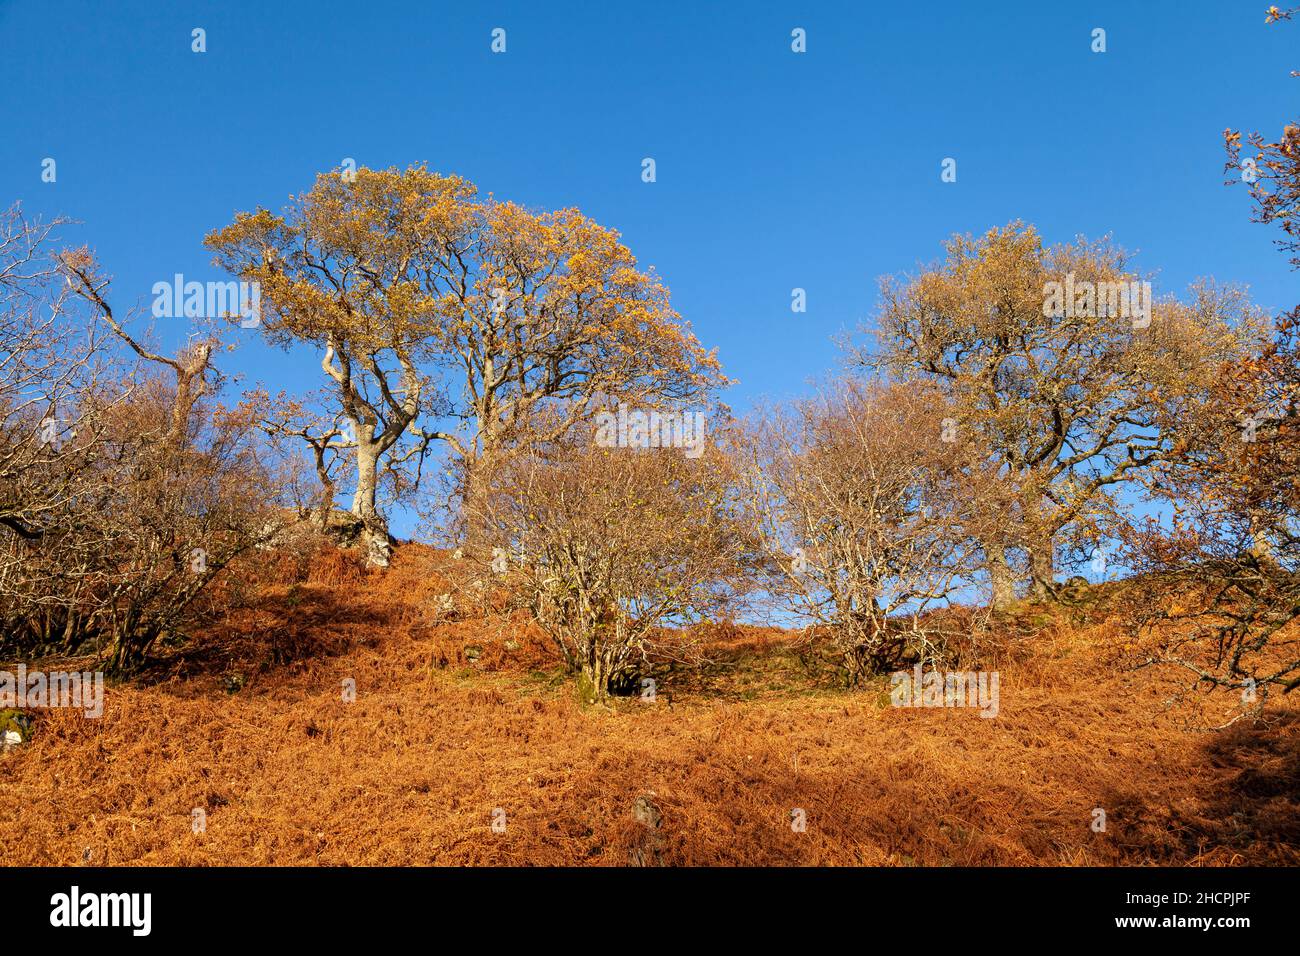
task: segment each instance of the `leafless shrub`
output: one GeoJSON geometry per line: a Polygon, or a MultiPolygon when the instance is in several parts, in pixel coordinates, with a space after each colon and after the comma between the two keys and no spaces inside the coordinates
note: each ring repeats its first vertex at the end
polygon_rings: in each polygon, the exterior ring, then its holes
{"type": "Polygon", "coordinates": [[[747,543],[730,505],[725,457],[712,448],[694,459],[675,449],[608,449],[595,446],[588,438],[570,432],[564,440],[523,450],[503,462],[481,502],[482,511],[468,517],[486,528],[492,551],[471,552],[465,557],[527,606],[579,677],[584,694],[593,697],[634,690],[653,644],[682,654],[681,634],[670,629],[720,615],[736,598],[747,543]]]}
{"type": "Polygon", "coordinates": [[[10,372],[0,382],[0,404],[5,416],[0,438],[0,485],[6,503],[0,524],[0,641],[21,650],[97,650],[110,670],[125,671],[137,665],[157,639],[192,624],[202,613],[209,584],[232,560],[264,538],[278,492],[275,474],[261,462],[248,423],[213,406],[211,397],[220,381],[211,361],[217,342],[199,341],[172,358],[152,351],[118,322],[104,297],[108,283],[85,250],[48,255],[49,231],[11,217],[5,225],[18,234],[0,248],[34,267],[1,268],[10,322],[0,340],[0,364],[10,372]]]}
{"type": "Polygon", "coordinates": [[[960,445],[943,440],[942,405],[927,391],[899,385],[882,385],[846,380],[833,385],[816,398],[765,415],[745,429],[737,441],[739,483],[747,514],[760,540],[767,591],[780,607],[809,621],[830,638],[842,657],[850,685],[907,659],[933,660],[943,655],[946,630],[929,612],[956,594],[973,568],[972,473],[963,470],[960,445]]]}

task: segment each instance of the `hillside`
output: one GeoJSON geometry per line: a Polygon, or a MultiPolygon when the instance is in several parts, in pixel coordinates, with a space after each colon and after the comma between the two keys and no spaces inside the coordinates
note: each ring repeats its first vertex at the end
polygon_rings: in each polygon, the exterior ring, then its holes
{"type": "Polygon", "coordinates": [[[1293,864],[1300,862],[1300,745],[1294,704],[1274,708],[1268,721],[1206,734],[1190,725],[1215,714],[1169,703],[1180,686],[1171,675],[1120,667],[1113,651],[1126,639],[1102,602],[1086,611],[1026,609],[1034,628],[985,651],[1001,676],[1000,714],[984,720],[973,710],[892,708],[885,677],[874,690],[847,693],[802,664],[798,635],[758,629],[719,629],[709,637],[704,668],[667,671],[654,704],[626,698],[608,706],[582,706],[540,636],[523,630],[504,639],[470,621],[430,623],[441,555],[407,545],[387,572],[366,575],[338,551],[319,556],[281,582],[263,585],[248,608],[194,642],[170,649],[141,680],[109,688],[102,720],[54,710],[40,716],[30,741],[0,757],[0,856],[9,864],[101,865],[650,864],[1008,865],[1293,864]],[[206,833],[192,832],[192,809],[206,811],[206,833]],[[1106,833],[1091,830],[1094,807],[1106,810],[1106,833]],[[790,812],[805,810],[807,832],[793,832],[790,812]],[[341,681],[355,680],[356,702],[342,701],[341,681]],[[505,833],[493,832],[494,809],[505,810],[505,833]]]}

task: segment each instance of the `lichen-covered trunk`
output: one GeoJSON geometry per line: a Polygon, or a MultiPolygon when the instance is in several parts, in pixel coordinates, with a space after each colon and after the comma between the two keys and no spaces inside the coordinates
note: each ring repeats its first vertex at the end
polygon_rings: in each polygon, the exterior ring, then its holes
{"type": "Polygon", "coordinates": [[[1050,597],[1054,591],[1055,581],[1054,544],[1050,536],[1044,535],[1039,537],[1029,549],[1030,582],[1031,592],[1036,599],[1045,599],[1050,597]]]}
{"type": "Polygon", "coordinates": [[[985,544],[984,549],[986,566],[991,588],[991,605],[996,610],[1005,610],[1015,602],[1015,579],[1008,561],[1005,547],[999,544],[985,544]]]}
{"type": "Polygon", "coordinates": [[[461,491],[462,545],[468,554],[478,556],[480,560],[489,560],[494,548],[510,549],[513,543],[500,539],[494,527],[492,515],[493,511],[492,493],[495,474],[499,457],[489,446],[463,461],[464,473],[461,491]]]}
{"type": "Polygon", "coordinates": [[[363,527],[362,541],[368,567],[388,567],[391,557],[391,549],[387,523],[377,506],[379,451],[373,444],[361,443],[357,449],[357,483],[353,498],[352,511],[361,520],[363,527]]]}

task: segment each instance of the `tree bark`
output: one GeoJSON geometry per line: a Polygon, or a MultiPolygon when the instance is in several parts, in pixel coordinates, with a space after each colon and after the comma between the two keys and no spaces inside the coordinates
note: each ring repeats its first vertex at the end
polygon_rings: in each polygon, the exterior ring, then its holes
{"type": "Polygon", "coordinates": [[[1275,563],[1273,548],[1268,536],[1269,524],[1267,516],[1261,511],[1257,509],[1251,509],[1249,513],[1249,530],[1251,538],[1250,552],[1254,558],[1262,564],[1270,564],[1275,563]]]}
{"type": "Polygon", "coordinates": [[[1031,594],[1037,599],[1047,599],[1052,595],[1055,585],[1054,546],[1051,536],[1037,539],[1029,550],[1030,578],[1031,594]]]}
{"type": "Polygon", "coordinates": [[[364,530],[361,541],[365,549],[367,567],[389,567],[391,552],[387,522],[377,507],[378,466],[379,452],[374,445],[366,443],[359,438],[356,458],[358,471],[356,488],[353,498],[352,511],[362,522],[364,530]]]}
{"type": "Polygon", "coordinates": [[[483,559],[490,553],[493,546],[504,546],[506,542],[491,540],[491,495],[496,457],[485,450],[470,458],[463,459],[464,479],[462,494],[463,546],[467,552],[483,559]]]}
{"type": "Polygon", "coordinates": [[[991,603],[994,610],[1004,610],[1015,602],[1014,577],[1007,559],[1005,547],[999,544],[986,544],[984,546],[987,571],[989,575],[992,593],[991,603]]]}

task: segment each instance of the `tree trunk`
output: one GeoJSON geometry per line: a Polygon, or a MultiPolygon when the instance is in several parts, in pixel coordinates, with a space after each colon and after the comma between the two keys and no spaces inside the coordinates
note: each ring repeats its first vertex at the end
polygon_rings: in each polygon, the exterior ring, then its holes
{"type": "Polygon", "coordinates": [[[989,575],[992,593],[991,603],[994,610],[1004,610],[1014,603],[1015,598],[1014,583],[1014,576],[1007,559],[1005,548],[1001,545],[984,544],[987,571],[989,575]]]}
{"type": "Polygon", "coordinates": [[[371,445],[359,444],[356,457],[358,473],[356,490],[353,497],[352,512],[363,522],[362,544],[365,549],[367,567],[389,567],[391,552],[387,522],[377,507],[378,463],[378,449],[371,445]]]}
{"type": "Polygon", "coordinates": [[[1036,599],[1045,600],[1053,595],[1055,584],[1054,545],[1051,536],[1035,541],[1029,551],[1029,556],[1031,579],[1031,593],[1036,599]]]}
{"type": "Polygon", "coordinates": [[[314,445],[315,461],[318,479],[322,489],[316,511],[312,519],[319,532],[323,534],[328,530],[330,516],[334,508],[337,491],[336,483],[333,479],[325,462],[325,449],[323,445],[314,445]]]}
{"type": "Polygon", "coordinates": [[[465,472],[462,493],[463,546],[468,553],[485,561],[493,547],[505,546],[506,542],[492,540],[491,499],[493,460],[484,452],[464,461],[465,472]]]}

